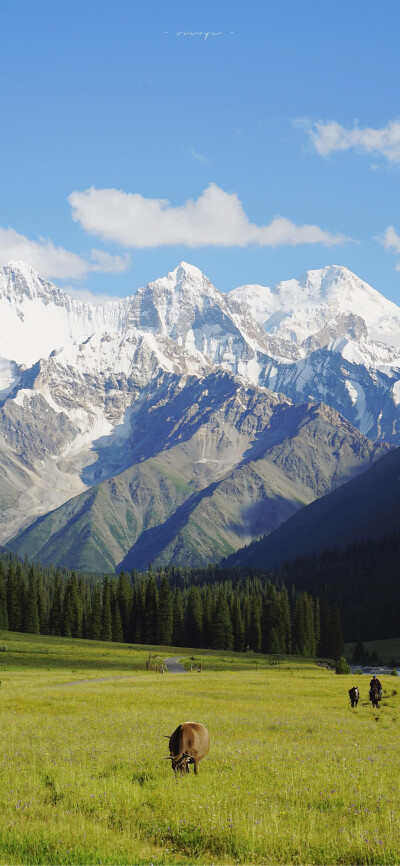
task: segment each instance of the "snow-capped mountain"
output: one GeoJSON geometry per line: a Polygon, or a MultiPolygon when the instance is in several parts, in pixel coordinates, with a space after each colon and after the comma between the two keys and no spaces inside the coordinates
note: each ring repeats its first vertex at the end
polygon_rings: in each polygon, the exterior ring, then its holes
{"type": "Polygon", "coordinates": [[[370,438],[400,444],[400,308],[384,297],[346,268],[331,265],[320,270],[310,271],[300,279],[282,282],[272,289],[255,286],[244,286],[229,293],[236,299],[248,305],[256,319],[281,347],[279,354],[265,366],[259,382],[269,388],[283,392],[295,402],[306,400],[321,400],[334,407],[370,438]],[[285,353],[285,346],[289,340],[298,349],[299,357],[293,360],[285,353]]]}
{"type": "MultiPolygon", "coordinates": [[[[286,395],[285,404],[323,401],[337,410],[370,439],[397,444],[400,439],[400,309],[346,269],[333,267],[308,272],[303,279],[286,281],[272,289],[246,285],[227,294],[219,292],[197,268],[182,262],[175,270],[124,299],[110,301],[101,306],[75,300],[23,263],[13,263],[0,270],[0,497],[0,544],[36,518],[93,486],[152,456],[140,450],[144,412],[161,419],[159,408],[170,400],[168,387],[180,392],[182,418],[188,410],[194,419],[199,407],[184,404],[193,392],[189,386],[212,375],[216,377],[210,407],[210,418],[219,387],[223,395],[226,378],[237,377],[263,394],[266,388],[286,395]]],[[[153,439],[162,440],[170,422],[164,411],[163,427],[153,428],[153,439]]],[[[253,429],[258,399],[244,410],[253,429]]],[[[181,418],[173,416],[173,429],[181,429],[181,418]]],[[[153,455],[159,452],[153,440],[153,455]]]]}

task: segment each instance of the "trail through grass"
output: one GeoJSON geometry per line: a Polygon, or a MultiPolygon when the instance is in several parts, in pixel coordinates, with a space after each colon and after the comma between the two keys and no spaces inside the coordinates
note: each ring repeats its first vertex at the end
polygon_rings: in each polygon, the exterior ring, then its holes
{"type": "MultiPolygon", "coordinates": [[[[267,657],[185,654],[185,664],[203,658],[204,670],[177,676],[144,671],[149,647],[137,649],[115,645],[3,634],[0,639],[8,648],[0,658],[1,753],[0,758],[0,863],[5,864],[114,864],[243,863],[394,864],[400,862],[399,815],[399,699],[394,678],[382,677],[385,694],[381,709],[374,711],[367,700],[367,678],[340,677],[305,660],[286,659],[272,665],[267,657]],[[203,721],[211,733],[211,754],[200,764],[199,775],[175,779],[169,763],[166,738],[181,720],[203,721]],[[347,689],[358,683],[362,699],[356,711],[349,707],[347,689]]],[[[175,653],[168,648],[159,652],[161,658],[175,653]]]]}

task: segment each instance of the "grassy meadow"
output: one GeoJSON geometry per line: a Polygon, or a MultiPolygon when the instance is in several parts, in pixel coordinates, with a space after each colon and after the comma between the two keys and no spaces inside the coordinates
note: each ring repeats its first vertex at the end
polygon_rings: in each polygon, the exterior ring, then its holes
{"type": "MultiPolygon", "coordinates": [[[[145,670],[150,648],[4,633],[0,635],[0,700],[1,724],[0,782],[0,863],[5,864],[259,864],[398,864],[400,860],[399,812],[400,696],[394,693],[398,680],[389,676],[381,678],[385,693],[380,710],[373,710],[367,699],[367,677],[338,676],[308,660],[176,650],[188,666],[203,660],[203,670],[174,675],[145,670]],[[202,721],[211,734],[211,753],[200,765],[199,774],[176,779],[167,760],[167,740],[163,737],[184,720],[202,721]],[[347,689],[358,683],[362,698],[356,710],[349,708],[347,689]]],[[[171,649],[153,648],[158,661],[175,652],[171,649]]]]}

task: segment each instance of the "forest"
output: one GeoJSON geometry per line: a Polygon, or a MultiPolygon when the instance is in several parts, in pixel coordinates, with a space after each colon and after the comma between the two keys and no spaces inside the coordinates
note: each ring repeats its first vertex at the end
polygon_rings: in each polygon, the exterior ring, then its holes
{"type": "Polygon", "coordinates": [[[153,572],[98,576],[22,562],[12,555],[0,555],[0,628],[5,630],[151,645],[191,646],[201,648],[292,654],[337,659],[342,651],[343,639],[338,606],[325,601],[321,603],[317,595],[293,588],[289,592],[279,576],[255,575],[231,573],[213,566],[203,571],[172,567],[153,572]]]}
{"type": "Polygon", "coordinates": [[[210,565],[205,569],[170,566],[140,573],[136,571],[111,576],[88,574],[23,562],[3,549],[0,555],[0,628],[16,631],[144,644],[153,644],[274,653],[286,653],[337,659],[342,651],[343,641],[356,642],[389,638],[397,635],[400,617],[400,532],[376,541],[355,542],[344,550],[333,548],[317,556],[301,557],[272,572],[210,565]]]}

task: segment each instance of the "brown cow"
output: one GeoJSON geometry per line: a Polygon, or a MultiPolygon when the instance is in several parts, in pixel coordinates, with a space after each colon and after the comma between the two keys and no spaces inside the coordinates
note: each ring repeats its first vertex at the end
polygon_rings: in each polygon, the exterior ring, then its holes
{"type": "Polygon", "coordinates": [[[174,772],[183,775],[189,771],[189,765],[193,763],[195,775],[197,774],[199,761],[206,756],[209,751],[210,745],[210,738],[207,729],[201,723],[185,722],[177,727],[173,733],[169,738],[169,745],[170,757],[165,760],[171,760],[171,764],[174,772]]]}

